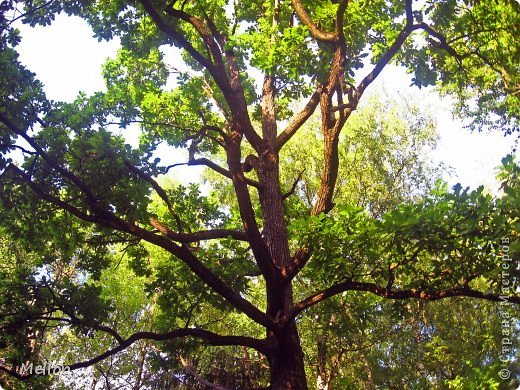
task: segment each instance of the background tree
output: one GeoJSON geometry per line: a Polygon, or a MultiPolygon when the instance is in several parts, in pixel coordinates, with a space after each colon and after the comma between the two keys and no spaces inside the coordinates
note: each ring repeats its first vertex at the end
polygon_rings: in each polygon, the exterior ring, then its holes
{"type": "MultiPolygon", "coordinates": [[[[515,30],[519,6],[515,1],[481,2],[447,1],[427,3],[421,8],[410,0],[397,2],[373,1],[308,2],[296,0],[238,4],[215,1],[181,3],[143,0],[130,4],[119,1],[15,1],[2,3],[1,36],[0,122],[2,221],[27,252],[38,254],[38,265],[32,268],[30,298],[18,295],[2,318],[4,329],[16,329],[16,334],[44,334],[49,326],[75,328],[78,334],[108,333],[115,341],[111,349],[69,366],[74,369],[90,366],[121,352],[140,340],[162,341],[176,349],[181,338],[197,339],[216,346],[239,346],[253,350],[267,359],[271,388],[308,388],[297,318],[319,303],[345,293],[347,297],[368,293],[391,300],[417,299],[427,301],[459,296],[518,303],[515,274],[501,275],[498,241],[511,240],[511,256],[518,255],[518,167],[511,158],[504,161],[504,197],[495,200],[482,192],[437,186],[431,195],[414,203],[404,203],[376,218],[357,206],[333,203],[339,172],[339,145],[341,133],[369,85],[392,60],[414,69],[416,86],[437,84],[459,98],[461,113],[471,113],[479,126],[501,127],[504,132],[516,131],[518,112],[515,30]],[[18,62],[15,47],[19,37],[11,22],[16,18],[33,25],[48,24],[61,10],[88,20],[99,39],[121,38],[123,49],[103,68],[108,92],[79,97],[71,103],[47,101],[38,80],[18,62]],[[110,325],[110,302],[103,297],[103,286],[94,282],[111,263],[111,244],[132,245],[132,266],[139,275],[149,275],[148,257],[150,244],[167,252],[169,257],[158,269],[153,284],[174,314],[165,311],[158,330],[127,333],[110,325]],[[281,185],[280,152],[319,107],[323,159],[318,189],[310,207],[296,209],[288,203],[281,185]],[[232,181],[237,207],[230,211],[192,187],[162,188],[154,177],[169,170],[151,155],[159,143],[188,149],[189,165],[205,165],[232,181]],[[227,308],[249,322],[246,333],[230,334],[229,329],[208,330],[202,312],[227,308]],[[190,71],[180,73],[175,89],[165,89],[168,73],[160,48],[173,45],[179,48],[190,71]],[[116,123],[123,127],[138,121],[142,134],[140,146],[134,149],[109,130],[116,123]],[[61,277],[55,266],[62,259],[93,279],[61,277]],[[261,301],[248,299],[251,274],[259,276],[264,291],[261,301]],[[306,98],[305,108],[293,114],[289,101],[306,98]],[[312,280],[312,293],[295,289],[301,279],[312,280]],[[224,167],[211,159],[222,148],[227,158],[224,167]],[[260,87],[250,75],[252,67],[264,74],[260,87]],[[162,207],[150,206],[152,190],[162,199],[162,207]],[[190,322],[180,323],[177,314],[185,312],[190,322]],[[365,65],[369,71],[355,78],[365,65]]],[[[11,350],[25,352],[9,357],[0,369],[20,379],[28,378],[14,369],[17,362],[37,357],[24,338],[10,340],[11,350]]]]}

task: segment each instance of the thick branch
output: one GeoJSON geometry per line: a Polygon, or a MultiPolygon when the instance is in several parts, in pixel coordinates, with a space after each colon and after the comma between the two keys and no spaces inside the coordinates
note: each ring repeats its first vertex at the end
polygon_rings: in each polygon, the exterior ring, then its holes
{"type": "Polygon", "coordinates": [[[327,32],[323,31],[316,26],[311,19],[309,15],[302,4],[301,0],[292,0],[292,4],[299,18],[305,25],[309,30],[311,34],[315,39],[325,42],[335,42],[338,40],[338,36],[337,32],[327,32]]]}
{"type": "Polygon", "coordinates": [[[227,158],[229,169],[232,175],[232,179],[242,221],[249,242],[257,264],[268,283],[275,277],[275,270],[273,266],[273,261],[270,255],[266,244],[260,232],[256,218],[241,161],[241,135],[235,132],[230,138],[226,146],[227,158]]]}
{"type": "Polygon", "coordinates": [[[448,44],[446,38],[442,34],[437,32],[430,26],[424,22],[420,22],[420,27],[424,30],[431,36],[437,39],[439,41],[429,40],[429,41],[434,47],[445,50],[451,55],[456,58],[460,65],[462,59],[460,55],[448,44]]]}
{"type": "Polygon", "coordinates": [[[139,0],[145,10],[150,16],[154,22],[161,31],[168,36],[172,38],[184,49],[199,63],[204,67],[211,71],[213,69],[213,65],[210,60],[197,51],[189,41],[177,31],[172,28],[166,23],[153,6],[150,1],[146,0],[139,0]]]}
{"type": "MultiPolygon", "coordinates": [[[[371,84],[400,49],[409,35],[415,30],[422,26],[413,24],[412,0],[406,0],[406,25],[397,38],[376,64],[372,70],[360,83],[357,88],[351,86],[348,103],[343,104],[340,95],[343,91],[341,87],[344,62],[344,48],[339,40],[328,81],[326,86],[319,97],[322,111],[322,126],[324,137],[324,163],[317,200],[313,207],[312,214],[317,215],[323,212],[328,212],[333,207],[332,198],[336,183],[339,164],[338,149],[339,134],[347,119],[356,108],[360,98],[367,87],[371,84]],[[335,91],[338,95],[338,106],[332,107],[332,96],[335,91]],[[333,115],[334,111],[339,111],[339,118],[333,115]]],[[[291,280],[305,265],[310,258],[311,253],[308,249],[302,248],[293,257],[292,262],[283,272],[286,280],[291,280]]],[[[348,3],[343,1],[338,10],[338,19],[340,7],[343,13],[348,3]]]]}
{"type": "MultiPolygon", "coordinates": [[[[91,207],[95,213],[90,215],[55,197],[41,190],[30,178],[26,173],[13,165],[12,167],[22,176],[32,190],[43,199],[69,212],[82,220],[128,233],[162,247],[182,260],[195,274],[218,294],[223,297],[236,308],[244,313],[256,322],[270,328],[275,327],[274,322],[264,313],[234,291],[224,282],[194,256],[187,248],[179,246],[168,239],[133,224],[128,223],[120,219],[108,210],[99,210],[97,203],[90,189],[72,173],[60,166],[58,162],[46,154],[44,150],[37,144],[35,140],[19,129],[4,115],[0,113],[0,120],[12,131],[23,138],[40,154],[47,164],[78,187],[85,195],[91,207]]],[[[249,227],[248,238],[257,252],[260,246],[253,243],[264,243],[256,227],[248,222],[245,227],[249,227]]],[[[266,272],[266,266],[267,259],[264,255],[261,259],[263,271],[266,272]]],[[[241,182],[245,185],[246,181],[242,174],[241,182]]],[[[236,183],[236,179],[233,174],[232,179],[236,183]]],[[[247,185],[244,189],[247,193],[247,185]]]]}
{"type": "Polygon", "coordinates": [[[320,101],[320,97],[322,90],[321,85],[313,94],[303,109],[295,116],[291,120],[283,131],[283,132],[279,134],[276,140],[275,150],[280,151],[281,149],[301,127],[310,117],[315,111],[320,101]]]}
{"type": "MultiPolygon", "coordinates": [[[[201,329],[193,328],[184,328],[165,333],[145,332],[139,332],[132,335],[123,341],[116,347],[105,352],[91,359],[66,366],[71,370],[89,367],[128,348],[137,341],[142,340],[164,341],[184,337],[192,337],[205,340],[209,345],[216,346],[230,346],[234,345],[252,348],[263,354],[268,354],[268,347],[265,341],[249,337],[241,336],[224,336],[201,329]]],[[[10,368],[0,365],[0,370],[22,381],[31,378],[35,374],[29,374],[25,375],[18,372],[13,368],[10,368]]]]}
{"type": "Polygon", "coordinates": [[[304,310],[317,304],[333,296],[346,291],[361,291],[370,292],[381,297],[395,300],[408,299],[412,298],[429,301],[433,301],[449,297],[462,296],[482,299],[499,302],[507,302],[516,304],[520,304],[520,296],[503,296],[496,294],[489,294],[470,289],[469,287],[458,287],[443,289],[435,291],[430,291],[418,289],[398,290],[391,290],[373,283],[357,282],[349,280],[336,284],[312,295],[295,305],[293,311],[283,320],[286,321],[295,317],[304,310]]]}
{"type": "Polygon", "coordinates": [[[107,212],[102,215],[89,215],[69,204],[45,192],[33,182],[30,179],[24,172],[15,166],[11,164],[12,169],[19,173],[33,191],[42,199],[68,212],[82,220],[127,233],[161,247],[176,256],[188,266],[192,272],[196,275],[214,291],[228,301],[231,305],[245,314],[257,323],[272,329],[276,327],[270,318],[247,300],[242,297],[232,289],[223,281],[209,269],[186,248],[176,244],[169,239],[153,233],[134,224],[127,223],[109,212],[107,212]]]}

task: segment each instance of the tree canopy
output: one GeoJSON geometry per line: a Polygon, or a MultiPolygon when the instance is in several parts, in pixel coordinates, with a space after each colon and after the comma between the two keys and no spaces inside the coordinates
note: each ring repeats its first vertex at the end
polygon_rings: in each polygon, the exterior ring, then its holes
{"type": "Polygon", "coordinates": [[[387,65],[394,63],[408,68],[417,87],[433,86],[456,99],[455,112],[472,120],[471,128],[512,134],[518,132],[519,96],[517,31],[520,6],[516,1],[392,1],[370,0],[310,1],[134,1],[1,1],[0,6],[0,176],[1,253],[7,259],[0,268],[0,326],[1,370],[19,383],[47,386],[49,380],[18,370],[26,362],[56,361],[74,371],[96,365],[95,384],[115,375],[138,389],[182,385],[240,387],[306,390],[310,376],[323,388],[425,387],[443,381],[443,387],[479,384],[514,386],[520,373],[513,365],[516,344],[505,352],[492,317],[512,334],[517,331],[513,306],[518,303],[519,166],[512,155],[503,158],[501,196],[430,180],[436,170],[421,158],[421,149],[434,142],[431,120],[415,106],[361,98],[387,65]],[[19,61],[16,48],[21,39],[15,23],[48,26],[60,12],[86,19],[98,39],[121,39],[121,50],[102,68],[107,90],[66,102],[47,100],[42,83],[19,61]],[[178,166],[167,166],[154,154],[160,144],[187,151],[186,166],[207,166],[210,191],[201,191],[197,185],[177,185],[171,174],[178,166]],[[450,323],[460,327],[463,337],[477,336],[488,341],[482,351],[449,350],[443,337],[452,337],[450,323]],[[139,144],[132,146],[113,129],[140,128],[139,144]],[[172,69],[164,62],[164,50],[177,50],[179,65],[172,69]],[[449,305],[472,313],[469,320],[449,318],[449,305]],[[394,368],[412,362],[415,356],[423,359],[416,374],[394,368]],[[495,376],[503,363],[514,376],[502,382],[495,376]],[[467,360],[461,368],[450,362],[442,366],[442,356],[467,360]],[[489,323],[490,329],[469,329],[479,318],[489,323]],[[344,366],[348,365],[364,372],[357,377],[344,366]],[[396,334],[406,335],[407,342],[395,343],[396,334]],[[318,367],[315,374],[309,374],[309,360],[318,367]],[[491,348],[502,347],[493,357],[491,348]],[[213,346],[209,353],[201,345],[213,346]]]}

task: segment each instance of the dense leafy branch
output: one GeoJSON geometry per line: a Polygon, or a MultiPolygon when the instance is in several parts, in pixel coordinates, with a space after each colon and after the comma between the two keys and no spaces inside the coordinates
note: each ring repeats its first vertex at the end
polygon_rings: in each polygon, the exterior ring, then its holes
{"type": "MultiPolygon", "coordinates": [[[[73,174],[60,166],[57,161],[47,155],[39,145],[30,137],[18,128],[4,115],[0,113],[0,120],[16,133],[26,139],[29,144],[42,155],[49,165],[76,185],[84,192],[90,205],[93,209],[94,214],[88,214],[52,195],[46,192],[31,180],[29,176],[19,168],[11,164],[10,168],[19,174],[27,185],[42,199],[60,208],[69,212],[82,220],[131,234],[139,238],[160,246],[169,251],[185,262],[187,266],[206,283],[236,307],[249,313],[254,320],[269,327],[273,327],[273,322],[269,319],[248,301],[241,297],[228,286],[206,267],[185,247],[180,247],[172,242],[134,224],[128,223],[120,219],[108,210],[100,210],[97,206],[97,201],[89,188],[73,174]]],[[[209,233],[198,233],[203,236],[209,233]]]]}

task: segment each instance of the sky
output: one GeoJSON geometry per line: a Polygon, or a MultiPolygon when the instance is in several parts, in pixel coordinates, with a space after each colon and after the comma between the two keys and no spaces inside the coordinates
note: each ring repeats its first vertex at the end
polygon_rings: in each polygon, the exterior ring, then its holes
{"type": "MultiPolygon", "coordinates": [[[[22,40],[18,48],[21,62],[37,75],[38,79],[43,82],[48,99],[66,101],[73,99],[80,91],[90,94],[105,88],[101,73],[101,68],[106,59],[115,55],[119,45],[119,41],[101,42],[94,38],[90,27],[80,18],[63,15],[58,16],[52,26],[31,28],[23,25],[18,26],[22,33],[22,40]]],[[[497,133],[472,133],[451,117],[450,110],[451,102],[431,92],[417,93],[422,103],[436,113],[440,138],[438,146],[432,154],[434,161],[443,161],[452,170],[446,170],[444,178],[452,185],[458,182],[473,188],[483,185],[491,191],[496,193],[498,186],[494,178],[501,158],[510,153],[515,141],[515,137],[505,137],[497,133]]],[[[405,82],[409,77],[402,69],[388,68],[380,75],[379,80],[369,87],[372,90],[384,87],[388,92],[404,90],[409,83],[405,82]]],[[[167,164],[185,161],[186,157],[184,153],[171,153],[171,150],[158,149],[158,156],[167,164]]],[[[183,183],[200,176],[201,169],[196,167],[176,171],[183,183]]],[[[177,50],[166,54],[166,59],[175,63],[177,50]]],[[[135,142],[136,133],[131,131],[127,134],[129,140],[135,142]]]]}

